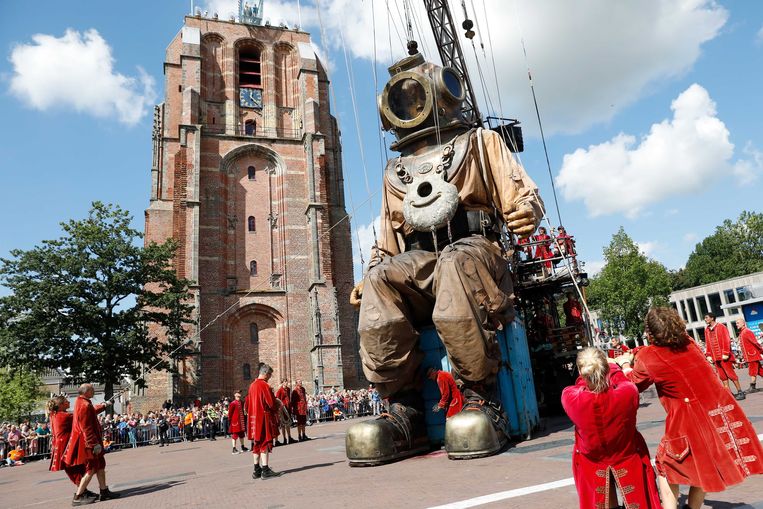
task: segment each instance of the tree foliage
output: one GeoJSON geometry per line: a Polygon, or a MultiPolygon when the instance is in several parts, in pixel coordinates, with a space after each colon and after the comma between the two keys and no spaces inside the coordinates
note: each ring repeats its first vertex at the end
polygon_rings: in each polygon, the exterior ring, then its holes
{"type": "Polygon", "coordinates": [[[41,384],[39,376],[35,373],[27,370],[13,369],[0,369],[0,418],[18,422],[24,417],[30,415],[44,396],[39,389],[41,384]]]}
{"type": "Polygon", "coordinates": [[[687,262],[685,268],[677,273],[674,283],[674,289],[681,289],[715,282],[760,271],[763,271],[763,213],[758,213],[743,211],[736,221],[726,220],[716,228],[715,232],[696,245],[687,262]]]}
{"type": "Polygon", "coordinates": [[[61,223],[64,235],[56,240],[49,240],[28,251],[12,250],[10,259],[0,259],[0,282],[12,291],[11,295],[0,298],[0,365],[24,367],[63,369],[70,379],[104,383],[107,398],[114,386],[126,377],[140,382],[146,368],[167,369],[166,355],[186,340],[192,307],[188,301],[188,281],[178,278],[172,266],[176,245],[172,242],[139,246],[136,242],[143,235],[130,227],[131,216],[118,207],[95,202],[86,219],[61,223]],[[170,337],[168,343],[160,340],[162,333],[170,337]]]}
{"type": "Polygon", "coordinates": [[[668,304],[668,296],[671,290],[671,277],[665,266],[641,253],[637,245],[621,227],[604,250],[606,264],[599,274],[592,278],[588,292],[589,306],[598,310],[602,319],[616,332],[622,332],[630,336],[640,336],[643,330],[643,324],[646,313],[651,306],[663,306],[668,304]]]}

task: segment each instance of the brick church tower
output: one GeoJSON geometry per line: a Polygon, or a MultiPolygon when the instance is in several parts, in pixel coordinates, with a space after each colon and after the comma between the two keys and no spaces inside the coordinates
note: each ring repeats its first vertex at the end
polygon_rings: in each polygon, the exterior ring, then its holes
{"type": "Polygon", "coordinates": [[[166,100],[155,108],[151,200],[145,215],[146,242],[175,238],[179,245],[175,268],[180,275],[197,283],[192,289],[196,312],[194,333],[204,326],[194,354],[181,361],[177,377],[161,371],[148,376],[148,388],[135,402],[137,407],[156,408],[166,399],[186,400],[193,395],[214,399],[248,387],[261,360],[274,367],[273,381],[302,379],[308,392],[325,387],[356,387],[364,381],[359,366],[355,310],[347,303],[353,284],[350,228],[344,203],[340,140],[335,118],[330,114],[327,76],[311,45],[308,33],[283,27],[261,26],[258,20],[244,16],[237,22],[186,16],[182,29],[167,47],[164,67],[166,100]]]}

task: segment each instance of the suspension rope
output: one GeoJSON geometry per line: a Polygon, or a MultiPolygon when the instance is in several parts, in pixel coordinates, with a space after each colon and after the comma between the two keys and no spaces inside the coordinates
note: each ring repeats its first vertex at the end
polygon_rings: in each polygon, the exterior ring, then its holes
{"type": "MultiPolygon", "coordinates": [[[[375,13],[374,0],[371,0],[372,20],[373,44],[373,61],[372,65],[374,86],[374,100],[379,92],[377,72],[378,63],[377,60],[377,47],[376,32],[375,13]]],[[[387,151],[386,138],[382,128],[380,116],[377,113],[376,120],[380,146],[379,155],[380,156],[381,168],[385,168],[389,155],[387,151]]]]}

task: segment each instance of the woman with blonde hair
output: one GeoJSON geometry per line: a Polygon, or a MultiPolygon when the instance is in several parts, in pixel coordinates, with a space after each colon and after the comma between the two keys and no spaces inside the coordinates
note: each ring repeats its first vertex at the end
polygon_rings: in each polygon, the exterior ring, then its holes
{"type": "Polygon", "coordinates": [[[632,370],[633,356],[626,354],[617,359],[629,379],[642,391],[654,383],[660,400],[667,413],[665,432],[656,452],[656,464],[663,503],[666,509],[678,508],[679,485],[690,485],[690,489],[686,508],[698,509],[702,506],[706,492],[719,492],[742,481],[750,475],[763,473],[763,448],[752,425],[729,391],[724,387],[699,348],[687,334],[685,324],[673,308],[653,308],[646,314],[645,329],[650,345],[639,350],[632,370]]]}
{"type": "Polygon", "coordinates": [[[579,497],[580,508],[623,508],[656,509],[661,508],[654,471],[651,465],[647,446],[643,437],[636,429],[636,415],[639,403],[638,391],[635,385],[627,379],[617,365],[609,363],[604,351],[594,348],[586,348],[577,355],[577,365],[580,375],[575,385],[565,388],[562,395],[562,405],[575,426],[575,445],[573,453],[573,474],[579,497]],[[618,491],[623,501],[623,506],[618,506],[617,495],[618,491]]]}

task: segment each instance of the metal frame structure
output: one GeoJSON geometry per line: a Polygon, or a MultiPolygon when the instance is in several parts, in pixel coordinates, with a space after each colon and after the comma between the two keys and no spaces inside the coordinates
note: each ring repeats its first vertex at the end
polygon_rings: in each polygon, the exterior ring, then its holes
{"type": "Polygon", "coordinates": [[[444,67],[451,67],[463,77],[466,94],[462,110],[465,118],[469,123],[478,126],[482,126],[482,119],[466,65],[462,50],[455,30],[452,15],[446,0],[424,0],[425,5],[439,55],[444,67]]]}

